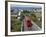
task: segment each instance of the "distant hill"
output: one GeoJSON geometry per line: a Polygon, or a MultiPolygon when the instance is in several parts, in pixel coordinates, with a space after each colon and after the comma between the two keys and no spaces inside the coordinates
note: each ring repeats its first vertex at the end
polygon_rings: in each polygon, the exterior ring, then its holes
{"type": "Polygon", "coordinates": [[[11,9],[18,9],[27,10],[28,9],[29,10],[36,9],[40,9],[42,8],[32,7],[11,7],[11,9]]]}

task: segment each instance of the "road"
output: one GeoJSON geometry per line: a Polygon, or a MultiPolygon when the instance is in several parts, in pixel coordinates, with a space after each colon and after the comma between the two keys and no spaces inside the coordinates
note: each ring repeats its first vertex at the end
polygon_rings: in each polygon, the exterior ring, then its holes
{"type": "MultiPolygon", "coordinates": [[[[40,27],[35,23],[32,21],[32,23],[33,24],[32,27],[29,29],[26,26],[25,24],[23,28],[24,28],[24,31],[38,31],[41,30],[40,27]]],[[[22,31],[22,28],[21,28],[21,31],[22,31]]],[[[23,25],[22,26],[23,26],[23,25]]]]}

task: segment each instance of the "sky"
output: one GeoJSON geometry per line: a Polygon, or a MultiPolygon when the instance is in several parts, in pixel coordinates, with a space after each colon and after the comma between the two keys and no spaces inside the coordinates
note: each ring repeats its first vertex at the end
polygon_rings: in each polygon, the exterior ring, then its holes
{"type": "Polygon", "coordinates": [[[32,5],[19,5],[11,4],[11,7],[31,7],[40,8],[42,6],[32,5]]]}

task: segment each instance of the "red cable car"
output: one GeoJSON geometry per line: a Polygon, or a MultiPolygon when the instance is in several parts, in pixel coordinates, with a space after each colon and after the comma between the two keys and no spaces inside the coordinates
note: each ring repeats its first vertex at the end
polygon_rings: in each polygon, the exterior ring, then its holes
{"type": "Polygon", "coordinates": [[[30,16],[26,16],[25,18],[27,27],[30,28],[28,27],[32,27],[31,17],[30,16]]]}

